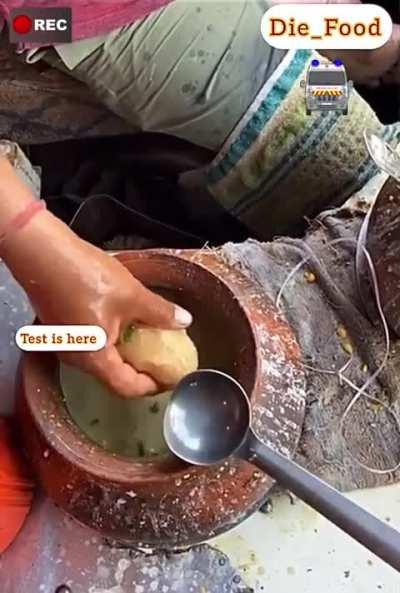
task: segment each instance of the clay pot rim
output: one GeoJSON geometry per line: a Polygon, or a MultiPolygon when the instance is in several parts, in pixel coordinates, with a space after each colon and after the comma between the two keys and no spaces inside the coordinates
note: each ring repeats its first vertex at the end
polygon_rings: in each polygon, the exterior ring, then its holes
{"type": "MultiPolygon", "coordinates": [[[[140,484],[167,482],[194,471],[197,475],[209,472],[209,466],[202,467],[190,465],[168,454],[151,460],[143,461],[136,461],[131,458],[108,452],[79,430],[71,418],[65,405],[59,384],[54,377],[48,386],[48,391],[52,396],[51,406],[46,411],[40,406],[32,405],[32,393],[40,391],[32,378],[32,369],[46,367],[52,377],[59,368],[55,353],[27,352],[23,354],[21,365],[21,382],[25,395],[26,401],[38,429],[48,448],[50,457],[52,450],[64,458],[79,470],[102,480],[126,484],[127,488],[132,487],[133,483],[140,488],[140,484]],[[52,432],[48,427],[51,416],[56,417],[64,432],[52,432]]],[[[253,354],[254,365],[252,387],[248,390],[251,398],[257,386],[257,378],[259,374],[260,362],[256,354],[258,345],[248,315],[230,287],[215,274],[200,264],[171,254],[154,250],[142,250],[137,252],[129,251],[108,252],[129,268],[129,264],[145,260],[166,263],[170,266],[176,266],[210,278],[212,282],[228,295],[232,304],[237,310],[245,324],[251,342],[250,347],[253,354]]]]}

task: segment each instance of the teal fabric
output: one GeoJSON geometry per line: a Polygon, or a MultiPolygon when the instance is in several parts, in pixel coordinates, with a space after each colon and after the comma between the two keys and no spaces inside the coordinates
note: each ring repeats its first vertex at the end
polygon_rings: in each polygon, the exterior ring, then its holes
{"type": "Polygon", "coordinates": [[[237,163],[257,138],[261,131],[277,110],[304,69],[312,54],[310,50],[298,50],[296,54],[286,70],[278,80],[270,92],[266,101],[263,101],[255,114],[251,118],[225,156],[215,167],[211,167],[208,173],[208,177],[209,183],[216,183],[226,175],[237,163]]]}
{"type": "MultiPolygon", "coordinates": [[[[379,169],[373,160],[368,156],[365,160],[361,162],[358,168],[354,170],[354,179],[348,184],[343,186],[343,195],[349,197],[361,187],[362,187],[379,172],[379,169]]],[[[385,126],[381,135],[384,140],[395,148],[400,144],[400,123],[396,123],[394,124],[385,126]]],[[[335,195],[328,196],[328,200],[334,199],[335,195]]]]}
{"type": "Polygon", "coordinates": [[[329,131],[341,115],[336,112],[327,112],[319,115],[310,126],[306,129],[304,134],[299,134],[298,141],[289,152],[285,154],[273,170],[266,173],[263,181],[258,188],[253,191],[249,191],[235,206],[232,210],[233,215],[239,215],[249,209],[260,200],[268,200],[268,194],[290,171],[293,167],[298,166],[302,159],[309,154],[318,149],[318,145],[322,136],[329,131]]]}
{"type": "MultiPolygon", "coordinates": [[[[262,184],[255,190],[246,194],[230,211],[235,216],[240,216],[250,209],[261,200],[268,201],[268,196],[274,188],[288,173],[292,169],[297,166],[306,155],[314,151],[318,150],[318,145],[323,134],[331,128],[337,118],[341,116],[334,112],[330,112],[322,115],[315,124],[293,149],[277,166],[268,176],[262,184]]],[[[343,186],[342,190],[345,196],[350,196],[352,192],[357,190],[359,186],[368,182],[378,171],[378,169],[373,160],[368,156],[359,166],[354,172],[355,178],[348,184],[343,186]]],[[[385,127],[382,137],[386,142],[396,145],[400,142],[400,124],[385,127]]],[[[328,197],[328,201],[336,197],[336,192],[328,197]]]]}
{"type": "Polygon", "coordinates": [[[349,95],[348,115],[336,110],[307,112],[305,98],[305,91],[300,84],[300,79],[305,79],[310,61],[315,57],[321,59],[314,51],[299,51],[289,53],[270,83],[266,85],[250,108],[242,124],[238,125],[221,151],[205,173],[207,189],[230,214],[237,218],[261,239],[268,240],[277,234],[289,233],[307,218],[311,218],[323,209],[341,204],[372,177],[378,170],[367,152],[363,135],[365,128],[372,129],[394,147],[400,143],[400,124],[383,126],[368,103],[353,89],[349,95]]]}

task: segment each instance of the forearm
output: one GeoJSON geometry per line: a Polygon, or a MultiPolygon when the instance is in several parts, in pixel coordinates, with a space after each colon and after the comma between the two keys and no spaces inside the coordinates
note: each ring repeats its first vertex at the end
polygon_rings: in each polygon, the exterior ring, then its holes
{"type": "Polygon", "coordinates": [[[46,210],[36,212],[32,219],[22,228],[14,230],[8,227],[17,215],[24,211],[35,198],[29,189],[20,179],[7,159],[0,157],[0,232],[6,231],[4,239],[0,244],[0,256],[7,265],[20,284],[31,294],[35,292],[35,287],[46,277],[57,273],[57,250],[70,250],[72,256],[78,238],[67,226],[46,210]]]}
{"type": "Polygon", "coordinates": [[[89,324],[103,327],[107,337],[107,346],[96,352],[60,352],[58,356],[67,363],[78,367],[102,381],[114,392],[124,397],[142,396],[157,392],[160,388],[151,377],[136,370],[123,361],[116,347],[122,331],[133,324],[170,329],[183,329],[191,323],[190,314],[149,291],[116,259],[81,239],[67,226],[46,210],[28,210],[36,200],[18,177],[12,167],[4,160],[0,161],[0,254],[17,280],[25,289],[41,322],[46,325],[68,324],[73,325],[89,324]],[[35,212],[22,227],[17,228],[13,221],[20,213],[35,212]]]}
{"type": "Polygon", "coordinates": [[[18,177],[9,161],[4,157],[0,157],[0,228],[4,229],[10,221],[34,199],[31,192],[28,187],[23,184],[18,177]]]}

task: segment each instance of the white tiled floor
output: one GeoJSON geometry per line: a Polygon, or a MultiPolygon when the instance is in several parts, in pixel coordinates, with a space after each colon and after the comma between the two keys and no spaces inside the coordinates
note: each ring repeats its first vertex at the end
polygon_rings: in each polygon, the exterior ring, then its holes
{"type": "MultiPolygon", "coordinates": [[[[304,504],[297,500],[293,506],[287,496],[274,500],[272,513],[268,515],[258,513],[227,535],[215,539],[212,543],[228,554],[233,565],[240,566],[244,579],[248,585],[254,587],[256,593],[342,593],[400,593],[400,575],[304,504]]],[[[376,490],[362,491],[349,495],[352,499],[394,526],[400,529],[400,486],[396,485],[376,490]]]]}

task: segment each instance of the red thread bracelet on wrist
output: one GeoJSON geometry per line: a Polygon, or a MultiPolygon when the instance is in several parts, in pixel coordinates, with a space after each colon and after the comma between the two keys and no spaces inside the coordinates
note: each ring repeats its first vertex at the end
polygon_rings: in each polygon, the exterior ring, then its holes
{"type": "Polygon", "coordinates": [[[9,222],[0,234],[0,244],[4,242],[9,236],[11,234],[21,229],[27,225],[37,213],[46,208],[46,203],[42,200],[32,200],[26,207],[9,222]]]}

